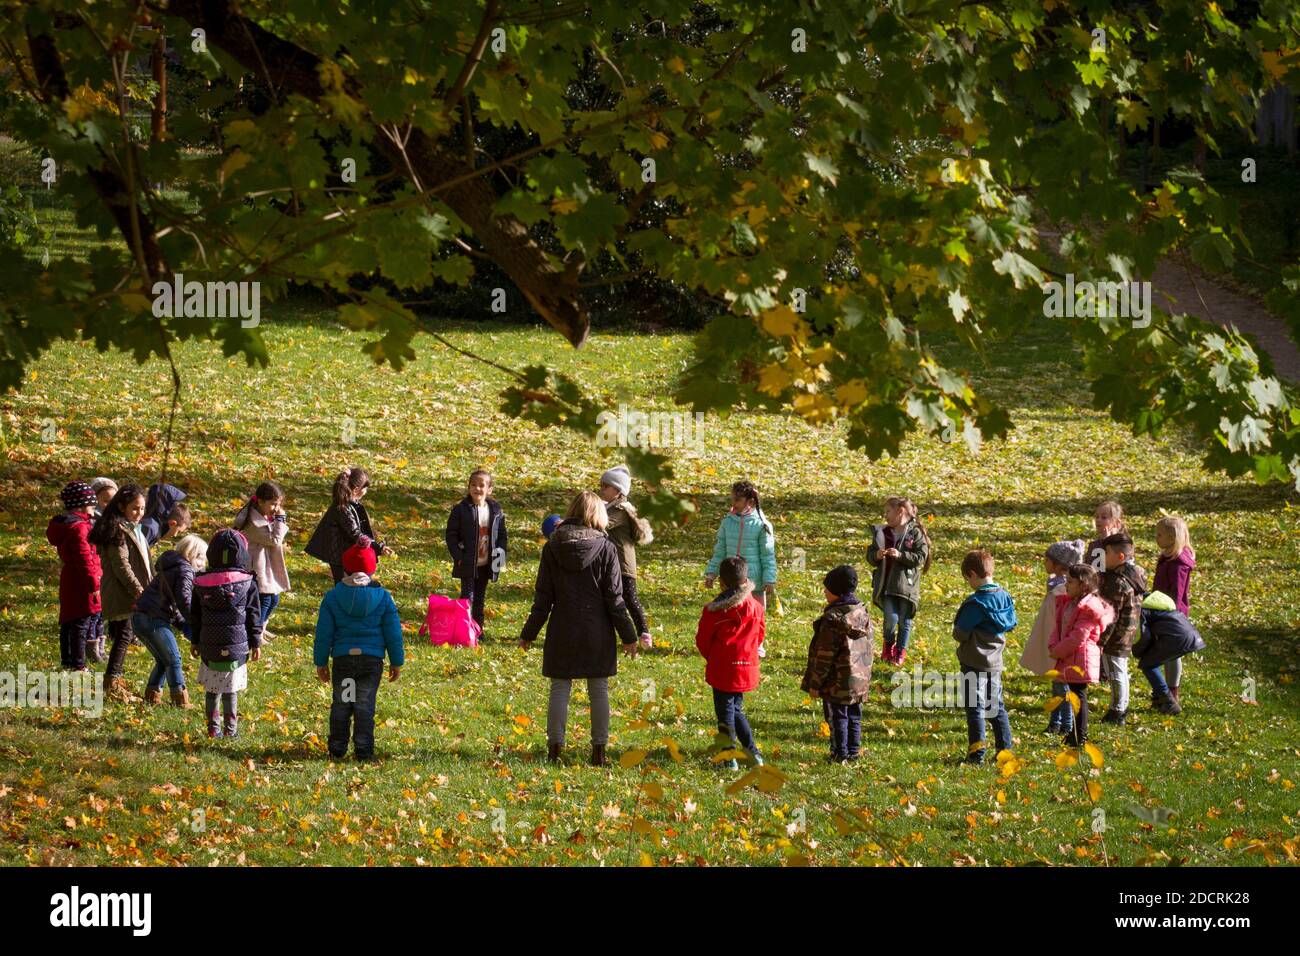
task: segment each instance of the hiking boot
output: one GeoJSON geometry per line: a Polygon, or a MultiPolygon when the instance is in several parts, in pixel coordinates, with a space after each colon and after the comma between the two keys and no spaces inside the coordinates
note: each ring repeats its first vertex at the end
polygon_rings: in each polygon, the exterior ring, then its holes
{"type": "Polygon", "coordinates": [[[905,664],[907,652],[906,648],[896,647],[894,653],[893,662],[897,665],[901,666],[905,664]]]}
{"type": "Polygon", "coordinates": [[[190,709],[192,705],[186,688],[185,687],[171,689],[170,698],[172,705],[176,706],[182,709],[190,709]]]}
{"type": "Polygon", "coordinates": [[[1156,699],[1154,706],[1157,711],[1168,716],[1174,716],[1181,713],[1181,706],[1172,696],[1166,695],[1156,699]]]}
{"type": "Polygon", "coordinates": [[[559,762],[561,752],[563,745],[559,743],[548,743],[547,762],[554,764],[559,762]]]}
{"type": "Polygon", "coordinates": [[[1113,708],[1109,708],[1100,720],[1100,723],[1107,724],[1113,724],[1118,722],[1118,716],[1119,712],[1113,708]]]}
{"type": "Polygon", "coordinates": [[[591,748],[590,765],[600,767],[609,765],[606,756],[606,749],[605,745],[592,744],[591,748]]]}
{"type": "Polygon", "coordinates": [[[161,703],[162,693],[161,688],[154,688],[150,687],[145,689],[144,702],[149,705],[156,705],[161,703]]]}

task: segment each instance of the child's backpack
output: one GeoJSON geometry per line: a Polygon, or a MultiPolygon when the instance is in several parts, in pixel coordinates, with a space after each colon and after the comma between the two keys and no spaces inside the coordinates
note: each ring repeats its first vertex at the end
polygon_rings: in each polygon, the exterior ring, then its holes
{"type": "Polygon", "coordinates": [[[483,628],[471,617],[470,599],[454,599],[432,592],[428,599],[428,607],[425,622],[418,631],[419,637],[428,634],[431,644],[476,647],[483,628]]]}

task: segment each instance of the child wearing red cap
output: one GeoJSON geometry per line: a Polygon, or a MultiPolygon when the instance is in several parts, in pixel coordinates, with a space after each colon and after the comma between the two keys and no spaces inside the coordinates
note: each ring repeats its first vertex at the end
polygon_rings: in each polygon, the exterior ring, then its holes
{"type": "Polygon", "coordinates": [[[334,684],[327,747],[332,758],[343,759],[351,736],[357,760],[368,760],[374,756],[374,729],[377,694],[382,678],[385,653],[389,660],[389,682],[398,681],[404,661],[404,648],[399,615],[391,594],[372,578],[377,566],[377,554],[365,536],[341,554],[344,577],[326,594],[319,609],[314,646],[314,661],[320,681],[334,684]]]}

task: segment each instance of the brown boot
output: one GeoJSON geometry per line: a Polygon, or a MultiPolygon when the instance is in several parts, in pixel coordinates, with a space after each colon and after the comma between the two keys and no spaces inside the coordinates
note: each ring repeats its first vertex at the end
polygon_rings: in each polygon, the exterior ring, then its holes
{"type": "Polygon", "coordinates": [[[599,767],[609,765],[605,753],[606,749],[604,745],[593,744],[591,750],[590,765],[599,767]]]}
{"type": "Polygon", "coordinates": [[[191,704],[187,689],[182,687],[178,689],[172,689],[171,694],[171,703],[176,706],[182,709],[191,709],[191,704]]]}
{"type": "Polygon", "coordinates": [[[562,749],[562,744],[556,743],[548,743],[547,763],[558,763],[562,749]]]}
{"type": "Polygon", "coordinates": [[[162,694],[161,688],[146,688],[146,692],[144,698],[145,703],[151,705],[156,705],[161,702],[162,694]]]}

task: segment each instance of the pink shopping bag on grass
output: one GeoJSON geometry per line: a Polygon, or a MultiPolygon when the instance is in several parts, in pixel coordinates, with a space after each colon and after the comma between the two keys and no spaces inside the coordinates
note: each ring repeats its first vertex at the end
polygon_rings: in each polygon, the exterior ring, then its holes
{"type": "Polygon", "coordinates": [[[433,592],[429,596],[426,620],[417,633],[421,636],[428,634],[431,644],[476,647],[482,630],[479,624],[472,617],[469,599],[453,599],[433,592]]]}

